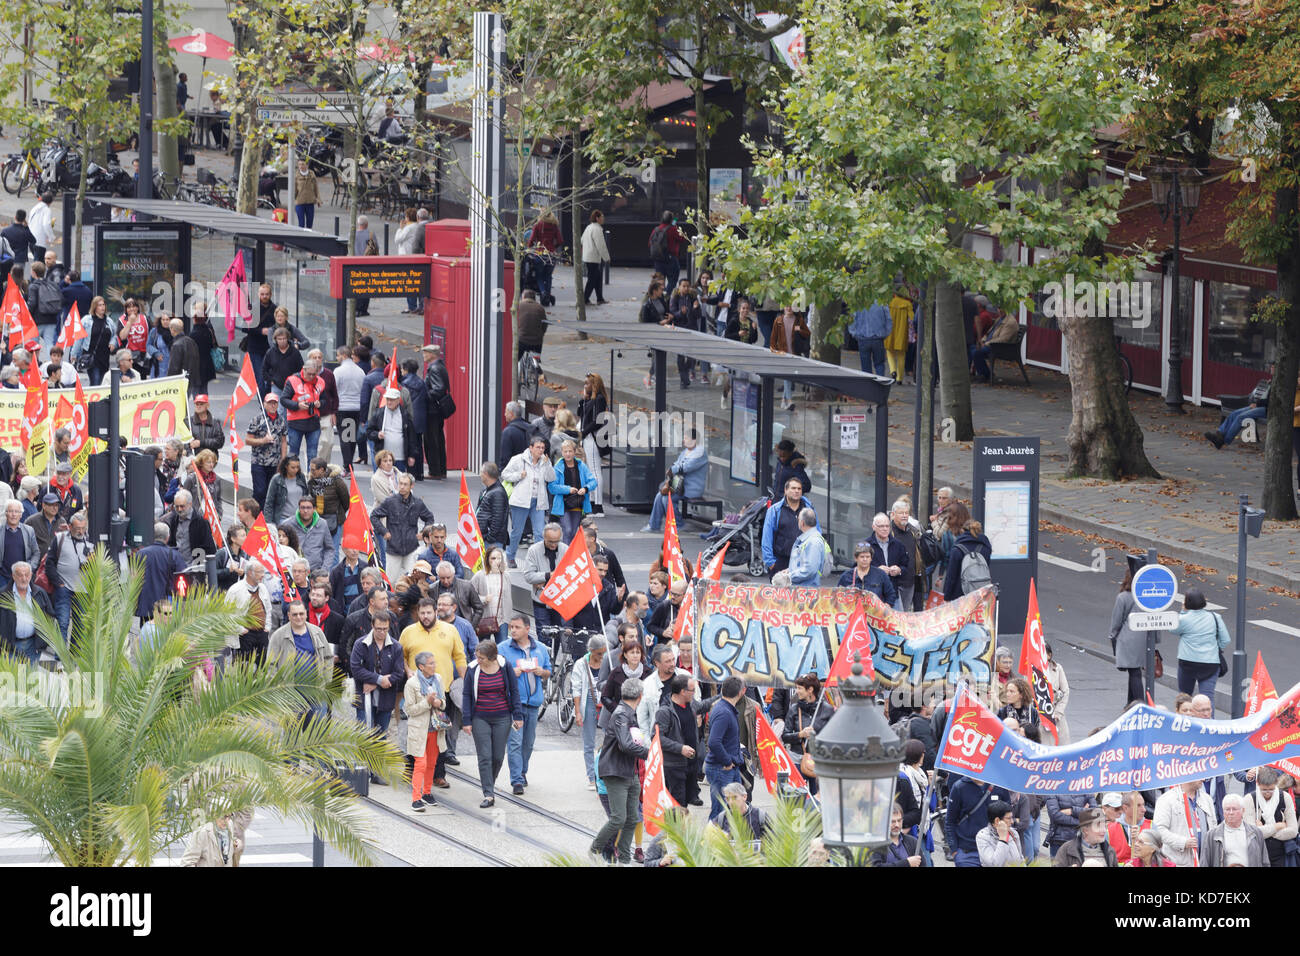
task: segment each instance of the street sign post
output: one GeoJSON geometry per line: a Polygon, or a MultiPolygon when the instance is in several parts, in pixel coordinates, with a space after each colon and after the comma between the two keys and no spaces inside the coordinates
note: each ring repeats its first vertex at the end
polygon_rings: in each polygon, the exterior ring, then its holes
{"type": "Polygon", "coordinates": [[[1177,626],[1179,614],[1175,611],[1163,611],[1161,612],[1133,612],[1128,617],[1128,625],[1131,630],[1138,631],[1154,631],[1171,630],[1177,626]]]}
{"type": "Polygon", "coordinates": [[[270,123],[348,123],[353,119],[343,107],[331,106],[324,109],[298,108],[283,108],[259,106],[256,111],[256,117],[259,122],[270,123]]]}
{"type": "Polygon", "coordinates": [[[1028,608],[1030,580],[1037,576],[1040,439],[1033,438],[977,438],[974,450],[972,515],[980,521],[992,545],[992,559],[989,563],[991,578],[999,587],[997,625],[999,634],[1023,634],[1028,608]]]}
{"type": "Polygon", "coordinates": [[[1149,562],[1134,574],[1131,585],[1134,602],[1142,612],[1157,612],[1164,611],[1172,605],[1177,596],[1177,580],[1175,574],[1169,567],[1149,562]]]}

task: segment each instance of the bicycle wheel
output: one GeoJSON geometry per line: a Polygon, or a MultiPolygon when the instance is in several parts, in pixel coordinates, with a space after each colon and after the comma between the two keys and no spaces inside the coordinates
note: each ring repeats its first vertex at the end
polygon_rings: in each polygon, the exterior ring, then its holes
{"type": "Polygon", "coordinates": [[[566,667],[560,679],[560,696],[557,707],[557,718],[561,731],[567,733],[575,723],[576,712],[572,692],[572,672],[571,667],[566,667]]]}
{"type": "Polygon", "coordinates": [[[1122,352],[1118,355],[1121,367],[1121,373],[1125,388],[1125,395],[1131,393],[1133,378],[1133,374],[1131,362],[1127,356],[1122,352]]]}
{"type": "Polygon", "coordinates": [[[33,183],[34,178],[39,176],[39,173],[34,173],[28,166],[24,165],[19,170],[16,179],[16,186],[14,193],[16,196],[21,197],[25,189],[33,183]]]}
{"type": "Polygon", "coordinates": [[[20,187],[19,168],[19,160],[10,160],[5,163],[2,173],[0,173],[0,180],[5,191],[12,195],[17,193],[20,187]]]}

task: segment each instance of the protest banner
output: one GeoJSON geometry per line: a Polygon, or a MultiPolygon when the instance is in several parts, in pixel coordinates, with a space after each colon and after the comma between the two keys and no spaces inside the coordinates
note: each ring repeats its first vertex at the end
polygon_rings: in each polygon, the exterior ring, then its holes
{"type": "Polygon", "coordinates": [[[801,675],[812,672],[825,679],[853,615],[859,607],[871,632],[870,655],[878,681],[899,701],[964,680],[986,688],[992,676],[997,593],[990,586],[930,610],[914,613],[893,611],[868,592],[845,588],[828,589],[700,582],[695,593],[698,627],[696,644],[701,680],[717,683],[734,674],[752,685],[789,686],[801,675]]]}
{"type": "MultiPolygon", "coordinates": [[[[189,380],[181,375],[123,384],[120,388],[120,427],[122,436],[129,446],[161,444],[172,438],[188,443],[193,437],[188,426],[187,390],[189,380]]],[[[22,447],[22,431],[26,393],[20,389],[2,389],[0,393],[0,447],[13,448],[22,447]]],[[[58,405],[59,398],[65,396],[75,404],[76,394],[74,389],[51,389],[48,394],[47,413],[58,405]]],[[[90,402],[109,399],[110,386],[106,381],[103,385],[84,388],[85,399],[90,402]]]]}
{"type": "Polygon", "coordinates": [[[1009,729],[963,685],[948,716],[935,769],[947,770],[1020,793],[1089,793],[1156,789],[1300,757],[1300,684],[1276,701],[1265,701],[1261,712],[1234,720],[1211,720],[1176,714],[1141,703],[1086,740],[1062,747],[1036,744],[1009,729]]]}

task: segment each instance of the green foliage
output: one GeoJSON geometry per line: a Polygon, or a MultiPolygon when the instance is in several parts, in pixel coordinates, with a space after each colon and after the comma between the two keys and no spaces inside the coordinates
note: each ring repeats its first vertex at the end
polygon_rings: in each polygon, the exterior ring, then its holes
{"type": "MultiPolygon", "coordinates": [[[[709,250],[736,284],[783,301],[844,301],[851,310],[887,296],[897,273],[916,279],[933,277],[979,288],[1007,308],[1067,272],[1089,278],[1099,271],[1082,247],[1116,220],[1120,188],[1107,180],[1094,144],[1094,130],[1126,115],[1137,87],[1124,72],[1125,43],[1101,30],[1080,31],[1065,39],[1044,34],[1042,21],[1006,0],[805,0],[799,19],[807,33],[811,60],[770,105],[783,119],[784,144],[760,152],[759,167],[767,182],[763,205],[715,235],[709,250]],[[1009,246],[1017,242],[1057,250],[1053,260],[1030,267],[988,261],[963,248],[963,238],[978,225],[1009,246]]],[[[1110,259],[1104,266],[1113,275],[1132,265],[1110,259]]]]}
{"type": "Polygon", "coordinates": [[[143,576],[138,567],[123,579],[100,552],[83,569],[83,590],[75,597],[73,644],[65,644],[54,620],[38,612],[37,631],[63,661],[64,675],[54,675],[7,656],[0,656],[0,690],[10,695],[0,708],[0,809],[25,823],[27,832],[42,837],[60,862],[72,866],[148,865],[156,855],[214,816],[259,806],[305,822],[357,862],[373,862],[371,847],[360,834],[363,823],[355,800],[337,780],[314,769],[338,760],[361,763],[393,780],[404,770],[400,755],[352,720],[314,721],[304,728],[300,715],[308,704],[336,704],[341,698],[341,682],[293,666],[231,667],[205,690],[195,692],[194,667],[219,655],[227,634],[237,633],[244,617],[221,595],[192,589],[132,661],[130,627],[143,576]]]}

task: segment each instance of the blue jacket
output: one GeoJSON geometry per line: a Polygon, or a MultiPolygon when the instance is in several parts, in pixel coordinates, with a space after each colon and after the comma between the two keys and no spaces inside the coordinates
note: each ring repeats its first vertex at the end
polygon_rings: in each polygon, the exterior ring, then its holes
{"type": "Polygon", "coordinates": [[[690,499],[703,497],[707,489],[708,466],[708,456],[705,447],[698,445],[693,449],[683,449],[669,470],[674,474],[684,475],[683,497],[690,499]]]}
{"type": "Polygon", "coordinates": [[[445,560],[454,567],[456,577],[461,578],[466,577],[464,566],[454,547],[447,547],[441,556],[436,555],[431,546],[423,549],[418,555],[417,560],[426,560],[436,573],[437,564],[445,560]]]}
{"type": "MultiPolygon", "coordinates": [[[[501,645],[500,654],[506,658],[508,668],[513,672],[513,668],[523,659],[533,657],[537,659],[540,669],[551,670],[551,661],[547,648],[530,636],[528,648],[520,649],[513,639],[501,645]]],[[[522,672],[516,679],[519,700],[523,706],[540,707],[543,702],[545,694],[544,682],[528,672],[522,672]]]]}
{"type": "Polygon", "coordinates": [[[370,370],[364,377],[362,382],[360,399],[361,403],[362,421],[366,422],[369,411],[371,395],[374,389],[385,381],[384,368],[370,370]]]}
{"type": "Polygon", "coordinates": [[[772,497],[776,499],[783,496],[786,483],[792,478],[796,478],[801,482],[803,495],[807,495],[811,490],[812,484],[806,469],[807,462],[804,456],[796,450],[791,456],[788,462],[782,462],[778,459],[773,476],[772,497]]]}
{"type": "Polygon", "coordinates": [[[155,377],[161,377],[166,374],[170,356],[170,344],[162,339],[162,331],[155,327],[150,329],[147,339],[146,348],[146,358],[150,360],[158,359],[155,377]]]}
{"type": "Polygon", "coordinates": [[[1220,649],[1226,647],[1231,640],[1226,626],[1220,627],[1221,619],[1217,613],[1199,609],[1180,613],[1177,627],[1172,632],[1180,635],[1177,651],[1177,659],[1197,663],[1217,663],[1220,649]]]}
{"type": "Polygon", "coordinates": [[[891,578],[877,567],[873,566],[869,569],[865,579],[858,577],[856,567],[847,570],[838,578],[837,586],[844,588],[856,588],[873,593],[881,599],[888,607],[895,607],[898,600],[897,590],[891,578]]]}
{"type": "Polygon", "coordinates": [[[723,698],[719,698],[710,711],[708,740],[705,763],[716,765],[719,769],[733,763],[737,768],[743,763],[739,741],[739,719],[737,710],[730,702],[723,698]]]}
{"type": "Polygon", "coordinates": [[[892,333],[892,321],[888,308],[879,302],[874,302],[868,309],[855,311],[850,331],[856,339],[872,338],[886,338],[892,333]]]}
{"type": "Polygon", "coordinates": [[[901,572],[899,579],[905,581],[912,577],[911,570],[911,558],[910,549],[895,538],[891,529],[891,534],[888,540],[886,547],[882,548],[877,537],[873,533],[869,540],[871,545],[873,569],[896,565],[900,568],[901,572]]]}
{"type": "Polygon", "coordinates": [[[472,624],[466,619],[457,615],[453,622],[461,639],[465,650],[467,661],[474,661],[478,643],[478,636],[472,624]]]}
{"type": "Polygon", "coordinates": [[[91,289],[83,282],[78,281],[69,283],[62,288],[62,299],[63,313],[65,317],[74,301],[77,305],[79,313],[82,319],[83,323],[87,323],[90,306],[93,297],[91,289]]]}
{"type": "Polygon", "coordinates": [[[417,374],[411,373],[400,379],[401,385],[407,388],[410,398],[413,423],[413,427],[419,435],[423,435],[426,429],[427,419],[428,393],[424,380],[417,374]]]}
{"type": "Polygon", "coordinates": [[[967,777],[958,777],[951,787],[949,793],[945,830],[947,837],[958,850],[977,852],[976,834],[988,825],[987,808],[995,800],[1009,801],[1009,792],[1002,788],[995,787],[967,777]]]}
{"type": "MultiPolygon", "coordinates": [[[[557,516],[565,512],[564,499],[570,486],[564,479],[565,464],[562,457],[554,463],[555,479],[548,483],[548,491],[552,499],[551,514],[557,516]]],[[[588,493],[582,497],[582,510],[584,514],[591,512],[591,498],[598,486],[596,477],[582,460],[575,458],[575,465],[577,466],[580,486],[586,487],[588,493]]]]}
{"type": "MultiPolygon", "coordinates": [[[[781,511],[790,512],[785,506],[785,501],[782,496],[769,506],[764,519],[761,548],[765,566],[770,568],[783,562],[782,567],[788,565],[789,550],[799,535],[797,519],[797,513],[783,515],[781,511]],[[779,562],[777,552],[780,548],[779,562]]],[[[805,507],[812,508],[812,502],[805,498],[801,498],[797,511],[805,507]]],[[[819,521],[816,530],[821,531],[819,521]]]]}
{"type": "Polygon", "coordinates": [[[827,544],[821,534],[816,529],[801,533],[791,552],[789,568],[793,584],[800,586],[819,586],[821,579],[821,570],[825,560],[827,544]]]}
{"type": "Polygon", "coordinates": [[[173,593],[176,576],[187,566],[187,561],[176,549],[165,544],[154,543],[141,549],[137,553],[143,563],[143,580],[135,614],[143,619],[150,619],[153,614],[153,606],[156,601],[173,593]]]}

